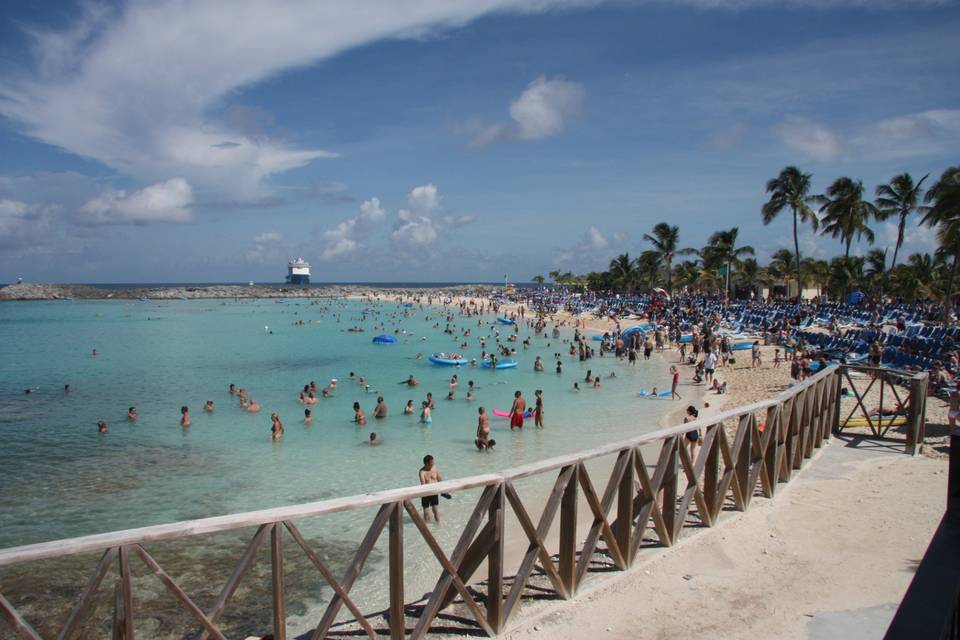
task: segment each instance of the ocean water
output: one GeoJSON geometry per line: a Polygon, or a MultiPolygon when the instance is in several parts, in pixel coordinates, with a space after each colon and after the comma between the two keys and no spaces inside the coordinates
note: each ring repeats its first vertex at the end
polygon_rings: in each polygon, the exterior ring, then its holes
{"type": "MultiPolygon", "coordinates": [[[[504,340],[513,328],[497,325],[493,316],[452,319],[453,336],[444,333],[445,311],[437,307],[406,308],[396,302],[324,301],[174,301],[165,302],[101,301],[0,302],[0,547],[283,505],[415,484],[423,455],[432,453],[446,479],[493,471],[655,430],[677,403],[639,398],[636,391],[654,386],[670,388],[666,362],[655,358],[632,367],[609,356],[581,362],[568,354],[570,329],[556,339],[521,327],[516,370],[431,365],[426,356],[435,351],[458,351],[479,358],[481,335],[492,345],[498,330],[504,340]],[[515,390],[521,390],[531,404],[535,388],[544,390],[546,428],[510,432],[506,419],[491,417],[492,436],[499,444],[491,454],[478,453],[473,445],[478,407],[508,410],[515,390]],[[314,424],[305,426],[298,391],[313,379],[320,387],[337,377],[336,395],[313,406],[314,424]],[[355,400],[371,415],[377,395],[348,380],[351,371],[385,397],[390,416],[358,428],[352,421],[355,400]],[[431,426],[401,412],[408,398],[418,407],[429,390],[437,401],[431,426]],[[263,407],[259,414],[244,412],[226,390],[230,382],[245,388],[263,407]],[[601,389],[571,390],[589,369],[603,376],[601,389]],[[282,417],[286,433],[279,443],[269,440],[271,411],[282,417]],[[374,345],[373,336],[401,330],[399,345],[374,345]],[[189,406],[194,426],[184,430],[179,424],[181,405],[189,406]],[[461,380],[454,401],[444,399],[453,373],[461,380]],[[140,420],[130,424],[125,418],[128,406],[137,406],[140,420]],[[478,385],[473,403],[465,400],[468,379],[478,385]],[[375,430],[384,444],[371,448],[364,442],[375,430]],[[413,374],[421,385],[412,389],[398,383],[413,374]],[[554,373],[556,351],[562,353],[563,375],[554,373]],[[533,372],[535,356],[544,358],[546,372],[533,372]],[[470,328],[469,348],[459,348],[464,328],[470,328]],[[106,420],[110,433],[97,434],[96,421],[106,420]],[[215,412],[201,411],[205,400],[214,400],[215,412]],[[533,345],[525,351],[520,340],[529,336],[533,345]],[[353,325],[365,328],[363,333],[346,332],[353,325]]],[[[344,514],[337,526],[337,540],[358,541],[370,521],[370,513],[344,514]]],[[[467,512],[473,504],[455,500],[442,504],[446,513],[467,512]]],[[[320,527],[310,535],[333,544],[320,527]]]]}

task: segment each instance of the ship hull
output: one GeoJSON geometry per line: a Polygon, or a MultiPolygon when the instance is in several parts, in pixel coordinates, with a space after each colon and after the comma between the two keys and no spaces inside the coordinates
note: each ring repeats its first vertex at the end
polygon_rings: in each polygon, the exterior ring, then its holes
{"type": "Polygon", "coordinates": [[[288,284],[301,285],[306,285],[310,283],[310,276],[307,274],[289,274],[286,279],[288,284]]]}

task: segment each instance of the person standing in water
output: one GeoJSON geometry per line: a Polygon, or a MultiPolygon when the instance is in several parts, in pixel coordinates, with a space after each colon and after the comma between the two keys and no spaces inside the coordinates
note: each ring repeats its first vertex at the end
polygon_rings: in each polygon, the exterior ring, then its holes
{"type": "Polygon", "coordinates": [[[489,427],[489,418],[486,414],[484,407],[479,407],[478,412],[479,413],[476,442],[475,443],[479,451],[480,450],[489,450],[493,444],[489,437],[490,430],[489,427]]]}
{"type": "Polygon", "coordinates": [[[359,402],[353,402],[353,409],[355,413],[354,422],[361,426],[366,424],[366,418],[364,412],[360,406],[359,402]]]}
{"type": "Polygon", "coordinates": [[[387,407],[383,397],[379,395],[377,399],[377,404],[373,412],[373,417],[377,419],[381,419],[387,417],[387,407]]]}
{"type": "Polygon", "coordinates": [[[138,417],[137,411],[135,406],[129,407],[127,417],[128,421],[133,422],[137,421],[138,417]]]}
{"type": "Polygon", "coordinates": [[[538,389],[535,392],[535,401],[534,416],[536,428],[540,429],[544,428],[543,420],[544,410],[542,390],[538,389]]]}
{"type": "Polygon", "coordinates": [[[277,413],[272,413],[271,418],[271,439],[275,441],[280,439],[282,437],[284,429],[281,421],[277,413]]]}
{"type": "MultiPolygon", "coordinates": [[[[420,484],[425,485],[442,482],[442,477],[439,470],[435,464],[433,456],[428,454],[423,459],[423,466],[419,472],[419,476],[420,484]]],[[[439,494],[432,495],[421,497],[421,504],[423,511],[424,521],[429,522],[429,513],[432,511],[436,524],[440,523],[438,508],[439,500],[439,494]]]]}
{"type": "Polygon", "coordinates": [[[188,406],[181,406],[181,418],[180,423],[182,427],[186,428],[191,426],[191,423],[188,406]]]}
{"type": "Polygon", "coordinates": [[[524,412],[526,408],[526,404],[525,400],[522,396],[521,391],[517,390],[514,395],[514,400],[510,410],[511,430],[518,428],[523,429],[524,412]]]}

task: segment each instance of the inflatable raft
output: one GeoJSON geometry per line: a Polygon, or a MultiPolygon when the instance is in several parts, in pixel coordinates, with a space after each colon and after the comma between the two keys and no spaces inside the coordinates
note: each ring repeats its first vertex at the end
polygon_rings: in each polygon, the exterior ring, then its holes
{"type": "Polygon", "coordinates": [[[435,353],[429,356],[429,360],[434,363],[439,365],[452,366],[464,365],[469,363],[469,360],[458,354],[435,353]]]}
{"type": "MultiPolygon", "coordinates": [[[[506,359],[504,360],[497,360],[495,368],[498,369],[509,369],[518,367],[518,362],[514,360],[506,359]]],[[[484,368],[491,368],[491,362],[488,358],[481,363],[484,368]]]]}

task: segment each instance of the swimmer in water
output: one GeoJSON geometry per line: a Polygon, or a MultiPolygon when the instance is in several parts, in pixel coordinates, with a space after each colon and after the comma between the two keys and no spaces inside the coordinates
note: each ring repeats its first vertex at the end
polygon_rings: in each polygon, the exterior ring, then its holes
{"type": "Polygon", "coordinates": [[[137,421],[138,417],[136,407],[132,406],[129,407],[127,417],[128,421],[133,422],[137,421]]]}
{"type": "Polygon", "coordinates": [[[454,374],[451,379],[449,385],[450,388],[454,388],[458,386],[458,375],[454,374]]]}
{"type": "Polygon", "coordinates": [[[455,393],[452,389],[451,391],[449,391],[447,396],[446,397],[447,400],[454,400],[455,398],[455,393]]]}
{"type": "Polygon", "coordinates": [[[248,406],[247,411],[252,413],[256,413],[261,410],[261,406],[251,397],[248,406]]]}
{"type": "Polygon", "coordinates": [[[212,400],[208,400],[204,406],[203,409],[205,412],[210,413],[214,411],[214,404],[212,400]]]}
{"type": "Polygon", "coordinates": [[[373,417],[377,419],[381,419],[387,417],[387,407],[383,397],[379,395],[377,399],[377,404],[373,412],[373,417]]]}
{"type": "Polygon", "coordinates": [[[271,419],[271,438],[276,441],[282,437],[283,433],[283,427],[282,423],[279,418],[278,414],[272,412],[271,419]]]}
{"type": "Polygon", "coordinates": [[[313,423],[313,417],[310,409],[304,409],[304,416],[303,423],[308,425],[313,423]]]}
{"type": "Polygon", "coordinates": [[[191,423],[188,406],[181,406],[181,418],[180,423],[183,428],[190,427],[191,423]]]}
{"type": "Polygon", "coordinates": [[[411,398],[407,403],[404,408],[404,414],[413,414],[414,412],[413,400],[411,398]]]}
{"type": "Polygon", "coordinates": [[[405,384],[409,387],[414,387],[418,385],[418,381],[416,380],[412,374],[404,381],[399,382],[398,384],[405,384]]]}
{"type": "Polygon", "coordinates": [[[331,380],[329,384],[329,389],[334,390],[337,388],[337,379],[335,378],[331,380]]]}
{"type": "Polygon", "coordinates": [[[472,401],[474,398],[472,391],[468,391],[466,395],[466,400],[468,401],[472,401]]]}
{"type": "Polygon", "coordinates": [[[108,430],[107,425],[104,420],[100,420],[97,422],[98,432],[101,433],[108,433],[108,430]]]}
{"type": "Polygon", "coordinates": [[[64,391],[65,393],[69,393],[72,391],[71,386],[70,384],[65,384],[64,387],[64,391]]]}
{"type": "Polygon", "coordinates": [[[375,432],[371,432],[367,443],[371,446],[376,446],[382,444],[382,440],[377,438],[377,434],[375,432]]]}
{"type": "Polygon", "coordinates": [[[422,401],[422,408],[421,412],[420,423],[425,424],[432,424],[432,420],[431,409],[427,401],[422,401]]]}
{"type": "Polygon", "coordinates": [[[367,421],[364,412],[360,406],[359,402],[353,402],[353,409],[355,413],[354,422],[361,426],[366,424],[367,421]]]}
{"type": "Polygon", "coordinates": [[[228,391],[230,395],[235,395],[236,393],[236,386],[234,383],[230,383],[232,384],[229,384],[228,391]]]}
{"type": "Polygon", "coordinates": [[[322,397],[326,398],[330,397],[330,393],[328,388],[324,387],[326,388],[323,388],[321,393],[322,397]]]}
{"type": "Polygon", "coordinates": [[[95,356],[94,357],[98,355],[96,348],[92,349],[91,356],[95,356]]]}

